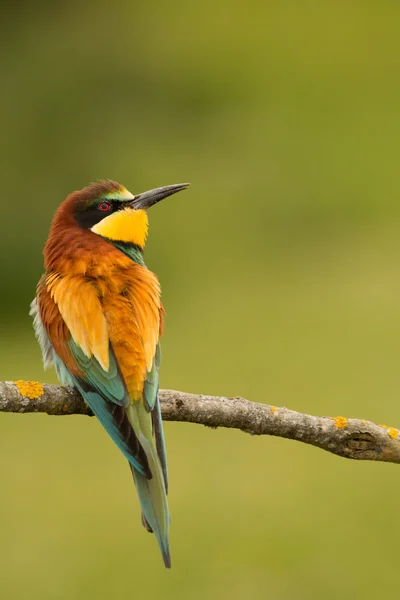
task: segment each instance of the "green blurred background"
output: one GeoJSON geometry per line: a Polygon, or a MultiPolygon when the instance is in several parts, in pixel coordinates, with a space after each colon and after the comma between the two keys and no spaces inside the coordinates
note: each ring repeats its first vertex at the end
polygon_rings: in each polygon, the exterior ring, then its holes
{"type": "MultiPolygon", "coordinates": [[[[354,416],[400,426],[400,220],[398,163],[400,130],[399,26],[400,5],[390,1],[283,1],[117,2],[3,4],[0,103],[2,183],[1,256],[1,379],[35,379],[55,382],[54,372],[44,373],[27,310],[43,267],[41,252],[54,210],[67,193],[97,178],[112,177],[136,192],[166,184],[191,180],[191,190],[170,198],[152,210],[147,262],[161,280],[167,313],[161,386],[212,394],[236,395],[316,414],[354,416]]],[[[93,418],[4,415],[0,415],[0,598],[62,600],[95,598],[286,599],[378,598],[393,592],[399,581],[400,471],[393,465],[349,462],[298,443],[176,423],[166,423],[171,483],[173,570],[164,571],[154,539],[141,528],[138,505],[127,465],[93,418]]]]}

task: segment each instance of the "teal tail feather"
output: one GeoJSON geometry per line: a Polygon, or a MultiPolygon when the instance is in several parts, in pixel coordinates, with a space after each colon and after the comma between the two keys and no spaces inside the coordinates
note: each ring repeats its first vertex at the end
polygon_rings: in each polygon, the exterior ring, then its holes
{"type": "MultiPolygon", "coordinates": [[[[169,547],[169,530],[170,520],[163,469],[159,458],[154,440],[144,435],[137,425],[137,413],[130,423],[135,423],[134,428],[139,440],[139,442],[146,454],[152,476],[151,480],[141,473],[130,463],[132,473],[137,490],[143,514],[143,523],[146,528],[154,533],[161,551],[165,566],[171,569],[171,561],[169,547]]],[[[133,412],[141,412],[143,417],[143,412],[147,412],[143,405],[139,406],[133,406],[131,405],[128,410],[128,415],[131,408],[133,412]]],[[[138,423],[143,422],[141,418],[138,423]]]]}

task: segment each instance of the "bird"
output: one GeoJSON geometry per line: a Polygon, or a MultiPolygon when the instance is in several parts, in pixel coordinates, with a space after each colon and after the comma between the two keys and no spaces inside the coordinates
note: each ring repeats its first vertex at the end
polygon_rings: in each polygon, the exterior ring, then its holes
{"type": "Polygon", "coordinates": [[[41,348],[45,367],[54,366],[60,382],[77,390],[128,461],[140,501],[143,524],[148,531],[154,532],[166,567],[171,568],[169,542],[168,471],[159,397],[160,338],[163,330],[165,312],[160,298],[160,284],[155,274],[146,267],[143,253],[148,233],[148,209],[163,199],[187,188],[187,183],[170,185],[134,195],[116,181],[108,179],[98,181],[68,195],[55,212],[43,252],[45,272],[39,280],[30,311],[36,336],[41,348]]]}

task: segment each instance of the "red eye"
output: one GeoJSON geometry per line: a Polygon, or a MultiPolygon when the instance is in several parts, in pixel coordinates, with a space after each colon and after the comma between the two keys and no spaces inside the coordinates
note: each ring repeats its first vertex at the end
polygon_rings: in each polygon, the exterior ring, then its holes
{"type": "Polygon", "coordinates": [[[105,200],[98,205],[98,209],[104,211],[109,211],[111,208],[111,204],[105,200]]]}

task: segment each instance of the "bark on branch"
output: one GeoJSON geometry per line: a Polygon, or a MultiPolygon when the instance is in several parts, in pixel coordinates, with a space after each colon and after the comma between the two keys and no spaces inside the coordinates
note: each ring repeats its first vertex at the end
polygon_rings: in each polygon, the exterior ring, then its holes
{"type": "MultiPolygon", "coordinates": [[[[192,394],[171,390],[160,390],[160,395],[163,419],[167,421],[177,421],[201,424],[213,428],[222,427],[239,429],[252,435],[270,435],[295,440],[313,445],[346,458],[400,463],[400,430],[384,425],[378,425],[368,421],[341,417],[321,417],[300,413],[289,409],[251,402],[239,397],[232,398],[192,394]]],[[[44,385],[37,382],[16,381],[18,382],[0,382],[0,411],[18,413],[39,412],[51,415],[67,415],[78,414],[91,416],[91,412],[85,404],[79,393],[66,387],[54,385],[44,385]]]]}

